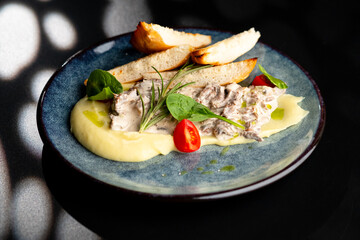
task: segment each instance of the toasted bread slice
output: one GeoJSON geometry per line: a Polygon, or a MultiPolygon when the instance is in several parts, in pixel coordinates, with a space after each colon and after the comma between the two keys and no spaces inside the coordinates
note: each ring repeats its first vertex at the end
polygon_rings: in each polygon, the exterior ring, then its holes
{"type": "Polygon", "coordinates": [[[199,49],[193,52],[191,55],[193,62],[200,64],[206,64],[219,65],[228,63],[233,61],[240,56],[247,52],[254,47],[260,37],[260,33],[253,28],[249,30],[243,32],[204,48],[199,49]]]}
{"type": "Polygon", "coordinates": [[[134,82],[143,79],[142,73],[151,72],[155,72],[152,66],[156,68],[160,72],[174,69],[185,64],[190,57],[193,47],[186,45],[180,45],[161,52],[155,53],[149,55],[126,64],[112,69],[107,71],[114,75],[116,79],[123,83],[134,82]]]}
{"type": "Polygon", "coordinates": [[[196,34],[177,31],[173,29],[166,27],[161,26],[157,24],[149,24],[145,22],[139,22],[137,28],[134,32],[130,41],[133,46],[140,51],[146,53],[152,53],[165,50],[175,46],[187,44],[195,48],[198,48],[206,46],[211,43],[211,36],[200,34],[196,34]]]}
{"type": "MultiPolygon", "coordinates": [[[[183,84],[193,82],[192,87],[204,87],[208,84],[215,84],[226,85],[232,83],[238,83],[247,78],[252,71],[256,64],[258,58],[251,58],[253,59],[242,60],[244,61],[235,62],[219,66],[216,66],[199,70],[192,73],[186,75],[178,80],[175,80],[172,85],[173,87],[179,81],[183,84]]],[[[144,79],[160,79],[159,73],[144,73],[143,76],[144,79]]],[[[167,72],[162,72],[161,74],[164,80],[169,80],[178,71],[171,71],[167,72]]]]}

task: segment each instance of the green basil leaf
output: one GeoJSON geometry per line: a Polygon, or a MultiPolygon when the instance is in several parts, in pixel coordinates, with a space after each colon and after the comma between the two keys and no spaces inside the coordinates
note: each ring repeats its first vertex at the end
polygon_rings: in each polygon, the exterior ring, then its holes
{"type": "Polygon", "coordinates": [[[259,63],[259,68],[262,73],[277,87],[281,89],[285,89],[289,87],[283,82],[283,81],[272,76],[268,73],[266,71],[259,63]]]}
{"type": "Polygon", "coordinates": [[[112,99],[114,94],[118,94],[122,92],[123,88],[120,82],[111,74],[106,71],[99,69],[97,69],[92,72],[91,73],[88,79],[86,87],[86,93],[89,99],[92,100],[103,100],[112,99]]]}
{"type": "Polygon", "coordinates": [[[245,129],[245,127],[222,116],[218,115],[214,113],[208,108],[200,103],[196,102],[195,100],[190,97],[178,93],[174,93],[169,95],[166,99],[166,105],[168,109],[171,114],[176,120],[180,121],[184,119],[187,119],[193,122],[200,122],[210,118],[216,118],[231,124],[241,129],[245,129]]]}
{"type": "Polygon", "coordinates": [[[112,99],[114,95],[114,94],[110,88],[108,87],[104,87],[106,88],[103,88],[101,92],[97,94],[87,98],[90,100],[103,100],[112,99]]]}
{"type": "Polygon", "coordinates": [[[213,113],[210,109],[203,105],[197,102],[190,97],[177,93],[173,93],[168,96],[166,100],[166,104],[169,111],[173,117],[179,121],[186,119],[196,122],[199,121],[203,121],[210,118],[217,118],[242,129],[245,129],[244,126],[234,122],[222,116],[213,113]]]}
{"type": "Polygon", "coordinates": [[[190,97],[181,94],[175,93],[173,93],[168,96],[166,100],[166,104],[172,116],[179,121],[184,120],[182,119],[187,119],[191,121],[203,121],[209,118],[209,115],[213,114],[207,107],[197,102],[193,99],[190,97]]]}
{"type": "MultiPolygon", "coordinates": [[[[198,70],[202,68],[211,67],[207,66],[198,67],[190,65],[190,69],[187,69],[187,64],[185,64],[177,73],[174,77],[172,77],[164,89],[162,86],[161,94],[155,108],[153,108],[157,110],[164,106],[162,105],[166,100],[166,107],[173,117],[179,121],[186,119],[196,122],[197,121],[203,121],[210,118],[216,118],[226,122],[235,126],[241,129],[245,129],[245,127],[235,122],[220,115],[213,113],[210,109],[203,105],[197,102],[190,97],[180,94],[168,90],[171,82],[180,77],[191,72],[198,70]]],[[[146,129],[148,125],[149,120],[143,121],[144,117],[142,119],[140,126],[140,132],[146,129]]],[[[156,112],[154,109],[149,115],[149,119],[153,117],[156,112]]],[[[188,84],[181,85],[175,85],[180,89],[188,84]]],[[[160,77],[162,75],[159,73],[160,77]]],[[[144,112],[144,106],[143,109],[144,112]]]]}

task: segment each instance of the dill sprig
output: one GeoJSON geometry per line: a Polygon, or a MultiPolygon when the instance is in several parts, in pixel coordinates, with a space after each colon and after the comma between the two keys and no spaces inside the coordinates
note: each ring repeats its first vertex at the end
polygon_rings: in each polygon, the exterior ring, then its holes
{"type": "Polygon", "coordinates": [[[201,65],[189,64],[189,61],[181,67],[174,76],[170,79],[168,83],[164,87],[164,81],[162,76],[156,68],[152,67],[159,75],[161,80],[161,90],[159,87],[157,88],[158,94],[158,99],[156,100],[155,96],[155,92],[154,81],[152,81],[151,96],[150,103],[150,107],[145,114],[145,105],[142,97],[139,91],[138,92],[142,105],[142,114],[139,132],[143,132],[151,126],[157,123],[168,116],[170,113],[166,105],[166,99],[170,94],[174,93],[187,86],[194,83],[194,82],[183,84],[179,81],[174,87],[170,88],[171,84],[177,79],[179,79],[188,74],[201,69],[207,68],[213,65],[201,65]]]}

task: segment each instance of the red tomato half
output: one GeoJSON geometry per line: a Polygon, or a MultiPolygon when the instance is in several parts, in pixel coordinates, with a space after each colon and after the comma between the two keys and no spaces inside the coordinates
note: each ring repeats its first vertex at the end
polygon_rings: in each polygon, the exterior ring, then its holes
{"type": "Polygon", "coordinates": [[[184,119],[178,123],[174,131],[173,137],[174,141],[174,143],[177,149],[182,152],[193,152],[199,149],[201,145],[201,139],[198,130],[194,124],[189,120],[185,119],[184,119]]]}
{"type": "Polygon", "coordinates": [[[253,81],[252,84],[252,85],[257,86],[262,86],[275,87],[275,86],[263,73],[262,75],[256,76],[253,81]]]}

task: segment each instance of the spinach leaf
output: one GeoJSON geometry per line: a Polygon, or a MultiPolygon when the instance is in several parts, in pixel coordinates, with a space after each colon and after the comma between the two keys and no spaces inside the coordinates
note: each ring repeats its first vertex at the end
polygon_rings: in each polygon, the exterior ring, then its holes
{"type": "Polygon", "coordinates": [[[99,69],[97,69],[92,72],[91,73],[88,79],[86,87],[86,93],[88,97],[89,100],[104,100],[111,99],[114,97],[114,93],[115,94],[121,93],[123,90],[121,83],[111,74],[106,71],[99,69]]]}
{"type": "Polygon", "coordinates": [[[283,82],[283,81],[272,76],[259,64],[259,69],[273,84],[277,87],[281,89],[285,89],[289,87],[283,82]]]}
{"type": "Polygon", "coordinates": [[[167,107],[172,116],[179,121],[184,120],[182,119],[187,119],[191,121],[203,121],[210,118],[217,118],[222,120],[242,129],[246,129],[243,126],[224,117],[213,113],[210,109],[203,105],[197,102],[190,97],[177,93],[172,93],[167,97],[166,102],[167,107]]]}

